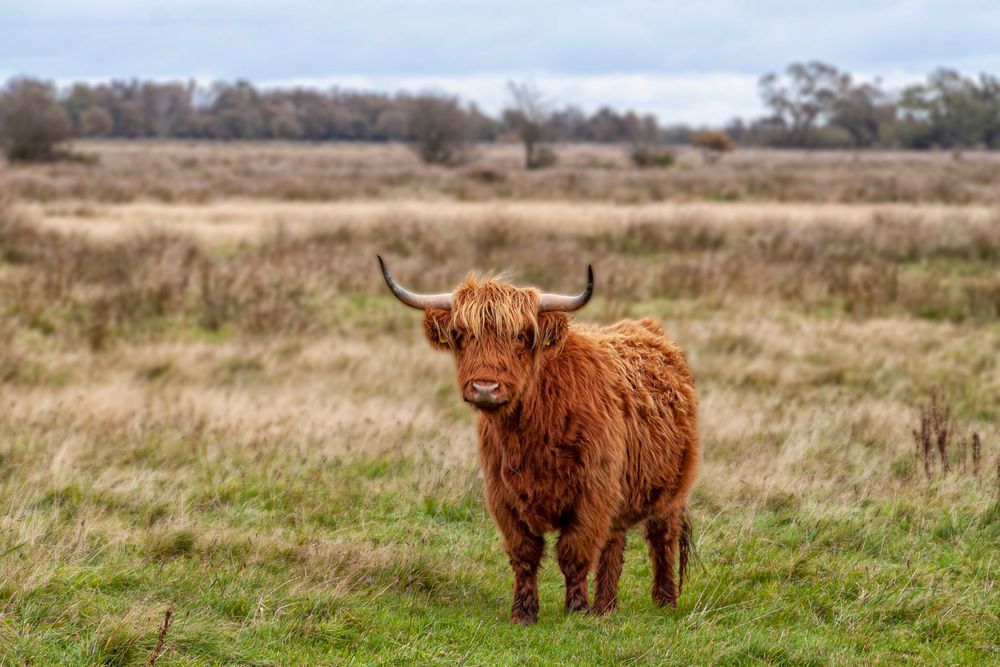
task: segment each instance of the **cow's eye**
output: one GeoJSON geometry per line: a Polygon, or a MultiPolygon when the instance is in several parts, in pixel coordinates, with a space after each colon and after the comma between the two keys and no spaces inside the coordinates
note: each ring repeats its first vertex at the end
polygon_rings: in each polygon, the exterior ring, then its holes
{"type": "Polygon", "coordinates": [[[519,334],[517,337],[517,341],[523,346],[527,346],[528,340],[527,336],[524,334],[519,334]]]}
{"type": "Polygon", "coordinates": [[[465,338],[463,334],[458,334],[453,337],[454,345],[454,349],[461,349],[464,343],[465,338]]]}

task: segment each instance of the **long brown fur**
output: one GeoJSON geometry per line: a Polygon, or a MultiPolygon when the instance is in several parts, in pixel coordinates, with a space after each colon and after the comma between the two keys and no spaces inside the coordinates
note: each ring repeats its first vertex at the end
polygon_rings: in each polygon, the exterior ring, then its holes
{"type": "Polygon", "coordinates": [[[489,509],[502,535],[514,574],[512,620],[528,624],[538,619],[537,573],[543,553],[545,533],[558,530],[557,559],[566,581],[566,610],[590,610],[587,580],[590,570],[596,570],[595,611],[606,612],[615,609],[627,529],[642,522],[653,567],[653,599],[659,604],[676,605],[691,546],[691,527],[684,502],[696,478],[700,455],[694,380],[681,351],[655,320],[625,321],[604,328],[577,324],[562,312],[537,313],[539,293],[494,279],[470,277],[455,290],[452,310],[427,310],[424,329],[432,345],[455,354],[459,387],[464,391],[475,381],[498,382],[507,402],[496,412],[481,412],[478,419],[479,451],[489,509]],[[674,582],[674,564],[678,556],[680,581],[674,582]]]}

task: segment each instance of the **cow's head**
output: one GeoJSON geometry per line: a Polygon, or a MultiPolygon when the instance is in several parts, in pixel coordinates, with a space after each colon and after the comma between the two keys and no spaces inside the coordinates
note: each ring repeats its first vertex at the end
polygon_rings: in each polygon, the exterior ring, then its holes
{"type": "Polygon", "coordinates": [[[519,288],[499,280],[470,276],[452,293],[421,295],[410,292],[394,281],[383,260],[378,257],[382,273],[391,291],[404,304],[425,311],[425,333],[434,348],[453,351],[456,362],[459,387],[465,400],[486,413],[501,413],[518,405],[524,391],[537,377],[546,360],[561,351],[568,325],[567,313],[584,307],[593,293],[593,270],[588,265],[588,282],[584,291],[575,297],[541,293],[532,288],[519,288]]]}

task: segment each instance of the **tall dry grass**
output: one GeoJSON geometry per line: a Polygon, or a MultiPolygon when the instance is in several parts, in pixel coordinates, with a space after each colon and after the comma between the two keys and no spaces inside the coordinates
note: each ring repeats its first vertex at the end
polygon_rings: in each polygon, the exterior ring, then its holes
{"type": "Polygon", "coordinates": [[[861,203],[885,202],[996,203],[1000,200],[1000,161],[994,153],[966,153],[957,161],[950,153],[779,151],[743,150],[716,164],[706,162],[698,153],[681,150],[676,164],[667,169],[638,169],[629,164],[625,146],[560,146],[559,166],[544,170],[523,170],[516,145],[483,145],[469,165],[457,169],[424,166],[402,146],[384,145],[145,142],[81,142],[75,150],[96,158],[94,164],[57,164],[38,166],[0,166],[0,189],[37,202],[70,199],[110,202],[153,200],[164,202],[203,202],[235,197],[292,201],[317,201],[423,197],[468,201],[511,200],[571,200],[628,203],[705,200],[726,201],[795,201],[861,203]]]}
{"type": "Polygon", "coordinates": [[[614,318],[624,304],[654,300],[692,300],[718,308],[747,299],[784,304],[814,312],[834,312],[857,318],[904,314],[930,319],[987,320],[1000,316],[1000,275],[993,268],[1000,257],[1000,219],[987,212],[894,213],[875,210],[865,218],[814,217],[808,220],[762,215],[739,221],[691,212],[657,213],[655,209],[622,216],[613,224],[589,224],[568,206],[542,224],[502,210],[480,210],[474,219],[420,213],[419,207],[393,214],[378,211],[317,222],[304,230],[278,224],[262,237],[213,246],[186,235],[154,230],[101,239],[57,232],[38,225],[29,213],[8,208],[0,214],[0,290],[7,320],[18,326],[65,339],[82,340],[98,350],[115,338],[155,336],[178,325],[212,331],[231,329],[253,335],[305,332],[344,327],[344,308],[357,308],[361,318],[395,318],[377,309],[366,315],[365,297],[384,295],[373,257],[382,252],[400,278],[417,289],[436,291],[454,286],[469,270],[507,270],[520,280],[555,290],[577,289],[587,262],[596,264],[600,313],[614,318]]]}
{"type": "MultiPolygon", "coordinates": [[[[105,413],[126,421],[149,411],[170,423],[209,423],[229,429],[231,413],[266,431],[300,414],[300,432],[314,439],[363,413],[376,425],[389,406],[411,405],[409,415],[420,414],[420,378],[430,372],[440,378],[439,401],[449,404],[447,360],[422,350],[416,316],[387,297],[373,258],[384,253],[398,279],[417,290],[439,291],[457,283],[470,268],[509,270],[516,280],[563,292],[578,289],[587,262],[596,263],[598,298],[582,317],[602,321],[649,314],[667,319],[697,363],[710,439],[743,452],[747,433],[788,456],[786,480],[795,481],[794,468],[824,461],[816,446],[841,441],[860,424],[891,444],[891,460],[910,452],[911,407],[938,387],[951,394],[965,415],[982,420],[994,385],[988,331],[1000,312],[1000,226],[990,214],[892,215],[877,211],[862,218],[783,219],[766,215],[740,221],[645,211],[610,224],[588,220],[566,206],[563,218],[539,220],[487,210],[463,224],[434,215],[350,216],[295,231],[281,227],[242,242],[217,245],[190,236],[152,232],[100,238],[62,233],[38,225],[30,213],[8,208],[0,216],[0,293],[6,346],[0,360],[3,380],[14,387],[41,387],[39,397],[20,406],[62,405],[45,387],[71,376],[83,349],[87,367],[108,367],[69,411],[80,418],[105,413]],[[344,387],[345,412],[325,410],[310,399],[317,369],[329,369],[344,387]],[[129,392],[136,383],[164,392],[151,409],[146,393],[129,392]],[[419,370],[406,382],[386,370],[410,365],[419,370]],[[124,378],[116,372],[123,352],[133,357],[124,378]],[[291,378],[258,392],[257,379],[291,378]],[[916,357],[926,366],[919,373],[909,368],[916,357]],[[40,363],[50,352],[58,362],[40,363]]],[[[753,469],[774,482],[773,458],[739,459],[740,476],[753,469]]],[[[887,474],[889,462],[872,474],[887,474]]]]}

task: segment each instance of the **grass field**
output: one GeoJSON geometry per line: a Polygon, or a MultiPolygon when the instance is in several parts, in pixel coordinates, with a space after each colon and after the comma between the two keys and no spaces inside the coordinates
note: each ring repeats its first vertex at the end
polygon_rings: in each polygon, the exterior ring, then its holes
{"type": "Polygon", "coordinates": [[[523,171],[521,147],[513,143],[476,146],[470,162],[458,168],[426,167],[405,147],[393,144],[321,144],[262,142],[215,144],[194,142],[79,141],[71,148],[80,160],[29,167],[10,166],[0,170],[0,190],[34,201],[73,199],[110,203],[154,200],[165,203],[200,203],[237,198],[285,201],[345,201],[381,199],[441,199],[455,201],[571,201],[634,204],[668,201],[754,201],[759,202],[1000,204],[1000,155],[986,151],[870,152],[741,150],[713,165],[692,149],[675,148],[676,162],[670,169],[638,169],[631,166],[625,147],[604,145],[560,145],[555,168],[523,171]]]}
{"type": "MultiPolygon", "coordinates": [[[[420,171],[400,151],[398,163],[427,181],[398,190],[298,202],[244,182],[206,200],[141,191],[115,200],[92,188],[112,182],[118,150],[139,166],[125,183],[154,181],[174,154],[200,151],[211,164],[246,161],[246,169],[260,168],[251,146],[133,145],[103,146],[97,164],[0,168],[8,197],[0,212],[0,664],[11,664],[199,665],[400,664],[975,664],[1000,662],[1000,422],[995,414],[1000,396],[1000,213],[984,195],[963,206],[931,192],[900,202],[809,198],[718,203],[694,197],[625,205],[611,196],[501,196],[492,190],[466,202],[436,185],[456,174],[420,171]],[[542,570],[540,622],[529,629],[508,624],[511,578],[498,535],[485,511],[472,416],[454,385],[451,360],[423,342],[419,316],[387,296],[373,259],[386,253],[398,278],[416,289],[444,290],[471,270],[511,270],[514,280],[556,291],[578,289],[587,262],[595,265],[597,298],[577,316],[594,323],[654,315],[686,350],[698,381],[704,461],[692,505],[698,556],[676,610],[657,609],[649,600],[650,568],[639,533],[630,534],[618,613],[605,617],[564,615],[559,568],[547,557],[542,570]],[[950,407],[945,453],[919,451],[913,433],[933,396],[950,407]],[[35,179],[62,187],[39,197],[9,184],[35,179]]],[[[354,164],[359,182],[386,183],[387,148],[370,169],[356,155],[375,148],[296,147],[282,168],[354,164]]],[[[871,155],[926,179],[981,161],[871,155]]],[[[652,175],[581,166],[601,189],[652,175]]],[[[508,182],[535,183],[499,155],[487,156],[508,182]]],[[[791,154],[767,159],[820,165],[833,157],[791,154]]],[[[745,188],[735,167],[725,178],[730,187],[745,188]]]]}

